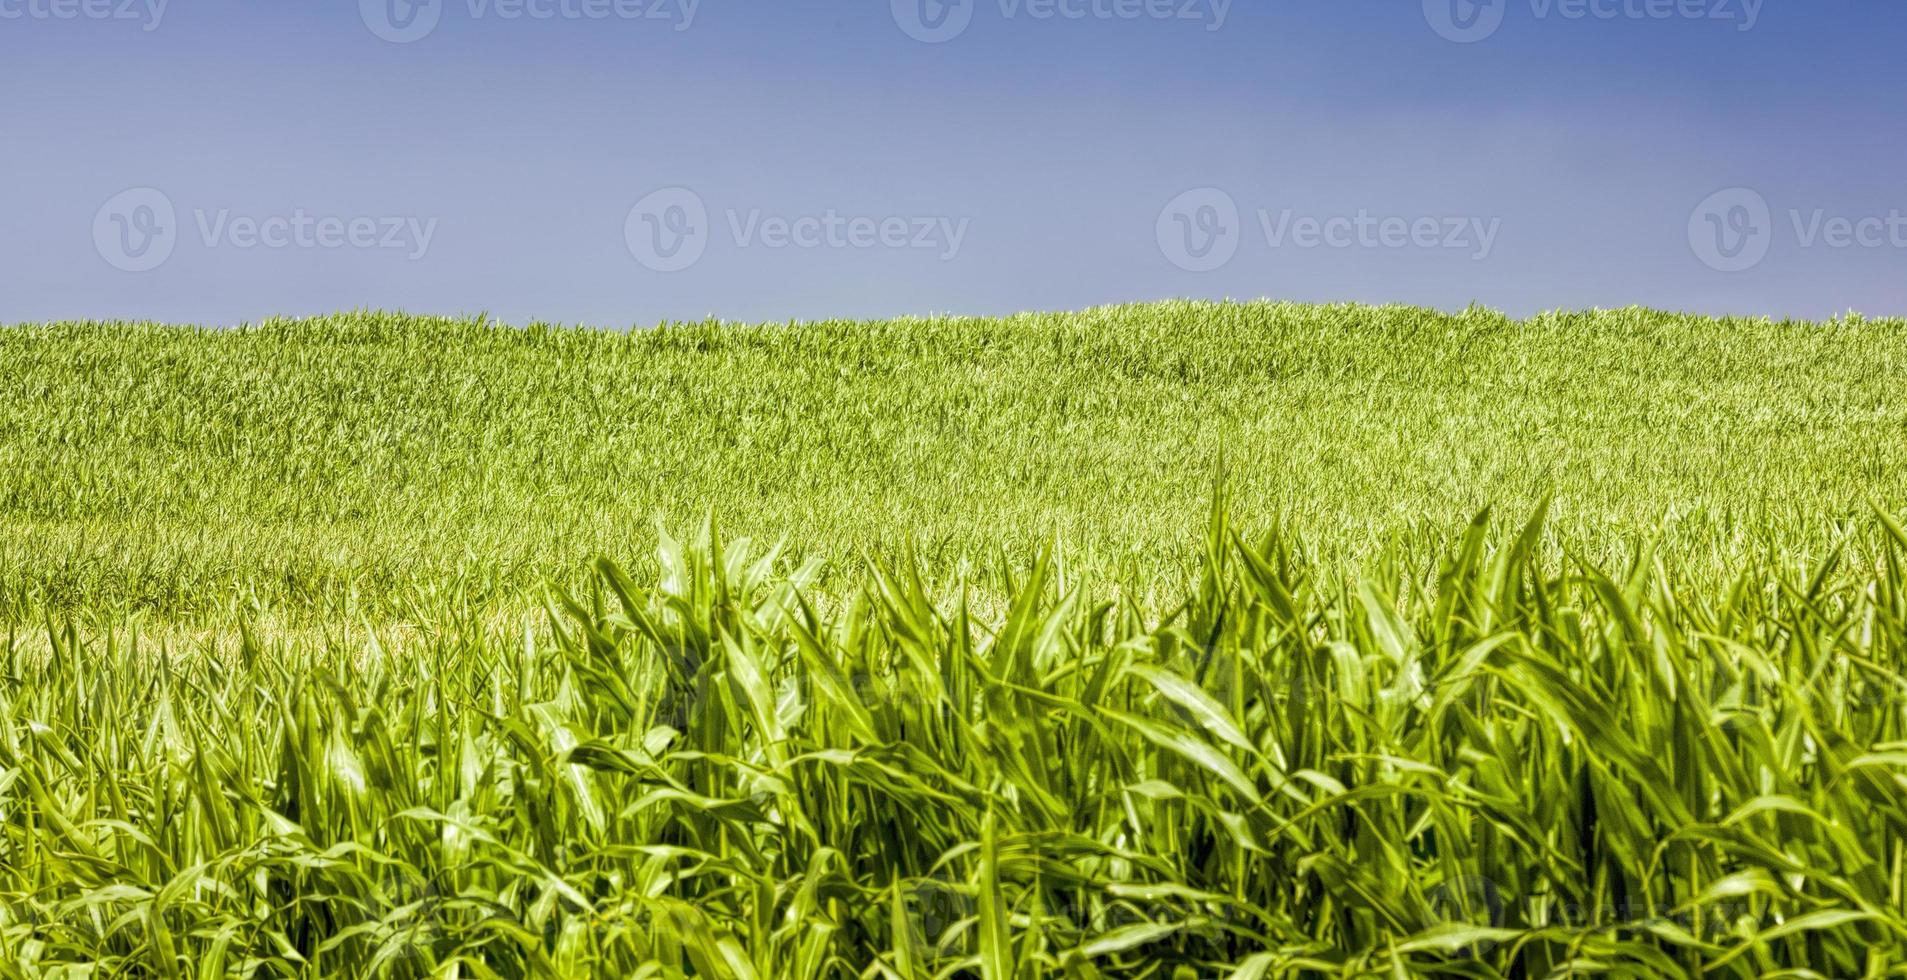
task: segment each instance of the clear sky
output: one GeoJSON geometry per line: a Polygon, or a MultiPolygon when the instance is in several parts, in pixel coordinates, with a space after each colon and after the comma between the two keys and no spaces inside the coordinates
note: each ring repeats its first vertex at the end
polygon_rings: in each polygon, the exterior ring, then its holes
{"type": "Polygon", "coordinates": [[[216,324],[365,307],[615,326],[707,317],[756,321],[945,312],[989,314],[1183,296],[1401,302],[1456,310],[1474,302],[1514,312],[1636,304],[1708,313],[1907,315],[1907,3],[1882,0],[964,0],[0,0],[0,321],[124,317],[216,324]]]}

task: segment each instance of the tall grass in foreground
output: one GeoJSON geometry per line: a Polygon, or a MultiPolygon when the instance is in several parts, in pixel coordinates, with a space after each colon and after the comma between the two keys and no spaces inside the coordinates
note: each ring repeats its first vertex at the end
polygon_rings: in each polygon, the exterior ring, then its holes
{"type": "Polygon", "coordinates": [[[47,658],[14,651],[0,685],[0,973],[25,976],[80,962],[113,976],[553,975],[744,977],[1291,976],[1883,976],[1907,964],[1907,534],[1877,517],[1859,547],[1810,571],[1744,567],[1733,587],[1690,589],[1644,549],[1628,568],[1598,569],[1565,557],[1537,522],[1507,535],[1478,520],[1440,555],[1395,553],[1351,583],[1320,574],[1288,537],[1242,538],[1218,511],[1205,546],[1203,586],[1175,611],[1096,603],[1034,564],[990,623],[904,564],[873,567],[851,599],[819,610],[804,599],[804,572],[738,544],[663,545],[659,567],[637,579],[605,562],[593,590],[553,610],[553,639],[515,642],[453,631],[408,654],[249,638],[234,657],[178,656],[55,630],[47,658]]]}

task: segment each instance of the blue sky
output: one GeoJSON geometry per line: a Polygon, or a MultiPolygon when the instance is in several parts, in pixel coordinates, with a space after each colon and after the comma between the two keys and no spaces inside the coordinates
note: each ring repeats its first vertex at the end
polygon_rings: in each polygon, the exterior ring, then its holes
{"type": "Polygon", "coordinates": [[[616,326],[712,316],[743,321],[1053,309],[1182,296],[1489,306],[1514,312],[1636,304],[1702,312],[1806,316],[1907,314],[1907,89],[1907,5],[1876,0],[1393,0],[972,0],[943,7],[937,0],[449,0],[413,7],[408,0],[0,0],[0,307],[0,321],[120,317],[217,324],[366,307],[616,326]]]}

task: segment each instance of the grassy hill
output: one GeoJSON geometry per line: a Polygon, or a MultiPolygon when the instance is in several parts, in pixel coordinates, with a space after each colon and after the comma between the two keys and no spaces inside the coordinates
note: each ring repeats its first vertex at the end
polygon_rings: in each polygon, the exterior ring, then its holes
{"type": "Polygon", "coordinates": [[[1553,492],[1555,527],[1591,547],[1664,531],[1688,564],[1725,569],[1740,555],[1813,549],[1872,494],[1891,506],[1907,502],[1907,323],[1853,319],[1824,323],[1705,319],[1632,309],[1511,319],[1479,309],[1452,316],[1414,308],[1180,302],[1006,318],[683,326],[620,333],[362,313],[210,331],[118,323],[30,325],[0,330],[0,610],[8,617],[147,610],[166,618],[210,617],[255,605],[301,615],[385,614],[444,595],[508,603],[542,580],[573,578],[591,555],[650,552],[656,516],[680,528],[714,511],[730,533],[780,540],[846,574],[860,555],[913,539],[937,569],[1062,541],[1069,574],[1169,590],[1182,583],[1221,462],[1242,524],[1286,521],[1321,552],[1357,551],[1393,532],[1457,525],[1488,503],[1514,514],[1553,492]]]}

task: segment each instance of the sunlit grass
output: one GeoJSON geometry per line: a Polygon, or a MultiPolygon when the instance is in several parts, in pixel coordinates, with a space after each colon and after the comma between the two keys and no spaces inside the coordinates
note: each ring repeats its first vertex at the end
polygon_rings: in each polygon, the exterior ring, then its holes
{"type": "Polygon", "coordinates": [[[658,563],[611,566],[528,637],[454,626],[398,654],[375,643],[253,638],[228,655],[186,655],[57,632],[46,654],[10,656],[0,696],[0,960],[26,974],[78,962],[118,975],[951,977],[956,976],[1877,976],[1897,973],[1907,938],[1907,573],[1907,535],[1875,516],[1816,570],[1744,566],[1730,583],[1692,589],[1645,548],[1621,568],[1576,563],[1543,528],[1453,531],[1440,550],[1386,549],[1357,581],[1341,582],[1282,536],[1240,538],[1220,511],[1208,530],[1199,588],[1169,610],[1100,602],[1041,563],[1022,571],[999,617],[978,616],[914,565],[877,563],[832,610],[804,602],[808,571],[739,544],[663,545],[658,563]]]}
{"type": "Polygon", "coordinates": [[[690,524],[712,509],[734,530],[830,560],[828,575],[850,582],[865,552],[893,554],[908,540],[937,571],[1064,542],[1069,571],[1182,595],[1192,572],[1184,558],[1215,471],[1225,465],[1241,519],[1299,525],[1318,551],[1361,555],[1394,531],[1450,527],[1487,505],[1524,510],[1553,493],[1555,523],[1589,545],[1666,532],[1683,561],[1722,570],[1778,552],[1808,560],[1871,496],[1907,508],[1907,326],[1898,321],[1719,320],[1627,309],[1513,320],[1481,309],[1456,315],[1399,307],[1170,303],[1015,317],[743,326],[687,325],[622,334],[361,313],[206,332],[117,323],[0,328],[0,611],[15,621],[142,610],[161,618],[209,621],[263,606],[286,618],[388,620],[445,595],[520,609],[538,584],[650,540],[655,517],[690,524]]]}

